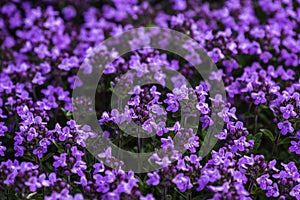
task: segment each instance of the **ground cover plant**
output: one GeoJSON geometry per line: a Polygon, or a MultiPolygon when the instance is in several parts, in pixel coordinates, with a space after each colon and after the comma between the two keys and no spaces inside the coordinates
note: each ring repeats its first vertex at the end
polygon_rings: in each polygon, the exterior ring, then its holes
{"type": "MultiPolygon", "coordinates": [[[[168,199],[300,199],[300,69],[300,0],[230,0],[226,1],[186,0],[145,1],[137,0],[88,1],[74,0],[44,0],[38,1],[0,0],[0,199],[139,199],[143,200],[168,199]],[[173,44],[168,39],[175,35],[161,34],[160,30],[173,30],[192,39],[197,45],[184,41],[182,46],[188,53],[183,57],[161,48],[137,48],[148,43],[153,36],[161,46],[166,47],[173,44]],[[93,101],[73,95],[75,88],[91,89],[77,76],[80,69],[99,78],[93,101]],[[135,50],[119,55],[119,48],[96,48],[109,38],[117,38],[123,33],[141,27],[146,27],[128,37],[128,45],[135,50]],[[93,128],[80,123],[76,119],[90,121],[89,106],[96,110],[97,124],[102,129],[101,140],[110,142],[124,151],[120,154],[97,140],[93,128]],[[131,152],[135,155],[150,152],[152,157],[142,162],[131,160],[132,168],[128,167],[129,163],[122,159],[126,152],[131,152]],[[205,77],[197,71],[193,63],[211,62],[217,69],[205,77]],[[113,61],[102,67],[103,75],[100,79],[94,68],[86,64],[87,58],[95,62],[102,62],[106,59],[113,61]],[[120,109],[112,107],[113,94],[130,96],[120,109]],[[122,125],[134,122],[139,131],[135,138],[131,129],[122,130],[122,125]],[[216,87],[220,93],[213,93],[213,81],[221,83],[225,87],[216,87]],[[149,77],[156,83],[138,84],[145,77],[149,77]],[[89,147],[99,144],[97,156],[89,147]],[[199,60],[195,48],[203,51],[199,60]],[[99,61],[93,58],[96,53],[101,54],[99,61]],[[210,130],[216,133],[206,141],[206,136],[211,134],[210,130]],[[146,165],[157,166],[152,170],[147,170],[146,165]],[[85,112],[75,117],[81,107],[85,112]],[[201,150],[202,146],[208,151],[206,156],[201,150]],[[196,118],[196,127],[193,123],[192,117],[196,118]],[[120,82],[122,87],[116,92],[120,82]],[[143,134],[152,136],[143,138],[143,134]],[[186,128],[184,124],[193,125],[186,128]],[[165,69],[175,73],[170,74],[165,69]]],[[[122,43],[118,46],[124,48],[126,44],[122,43]]]]}

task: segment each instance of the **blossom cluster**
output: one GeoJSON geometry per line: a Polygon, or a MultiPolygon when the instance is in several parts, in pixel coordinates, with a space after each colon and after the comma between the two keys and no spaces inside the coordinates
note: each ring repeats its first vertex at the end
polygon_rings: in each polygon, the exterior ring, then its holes
{"type": "MultiPolygon", "coordinates": [[[[130,0],[96,1],[43,0],[39,1],[2,0],[0,7],[0,199],[72,199],[76,200],[91,199],[138,199],[142,200],[165,199],[263,199],[267,198],[286,199],[300,199],[300,69],[300,0],[231,0],[225,1],[185,0],[147,1],[130,0]],[[125,150],[136,152],[153,152],[148,162],[160,166],[157,170],[146,173],[136,173],[132,170],[125,170],[125,163],[113,156],[112,148],[104,148],[96,158],[86,148],[88,138],[94,134],[90,127],[79,124],[71,117],[75,109],[72,100],[72,89],[85,86],[76,76],[85,59],[93,54],[93,49],[110,37],[116,37],[133,28],[153,26],[175,30],[188,36],[197,42],[199,47],[204,50],[219,70],[209,75],[210,81],[223,81],[225,89],[226,98],[219,94],[210,97],[211,86],[207,80],[198,80],[196,71],[188,61],[199,59],[193,52],[182,58],[162,50],[151,48],[141,49],[119,56],[117,50],[102,49],[103,57],[113,58],[113,62],[105,66],[95,97],[98,121],[103,130],[104,137],[125,150]],[[131,95],[123,109],[110,108],[109,102],[115,86],[122,81],[123,86],[122,95],[131,95]],[[221,123],[223,129],[213,136],[218,142],[207,156],[200,157],[200,150],[210,129],[221,123]],[[150,138],[134,138],[119,127],[132,122],[139,126],[142,134],[153,134],[150,138]],[[135,85],[133,90],[126,89],[141,77],[148,77],[160,84],[135,85]],[[194,117],[187,114],[199,113],[197,129],[187,128],[184,123],[194,117]],[[165,69],[179,73],[170,76],[165,69]],[[185,82],[184,78],[190,80],[192,88],[185,82]],[[173,89],[166,89],[166,84],[172,85],[173,89]]],[[[132,38],[130,45],[136,47],[147,42],[147,33],[143,33],[141,38],[132,38]]],[[[90,104],[89,99],[73,99],[83,105],[90,104]]],[[[91,75],[92,69],[86,67],[86,73],[91,75]]],[[[162,44],[166,43],[165,38],[159,38],[162,44]]],[[[191,49],[188,42],[183,48],[191,49]]]]}

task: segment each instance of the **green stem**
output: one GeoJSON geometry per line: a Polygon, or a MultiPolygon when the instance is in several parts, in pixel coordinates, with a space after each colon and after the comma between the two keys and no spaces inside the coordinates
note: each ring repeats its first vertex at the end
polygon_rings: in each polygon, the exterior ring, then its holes
{"type": "Polygon", "coordinates": [[[254,136],[257,132],[257,128],[258,116],[258,105],[257,107],[256,105],[255,109],[254,113],[255,111],[255,115],[254,128],[254,136]]]}
{"type": "Polygon", "coordinates": [[[187,198],[188,200],[192,200],[192,193],[188,193],[188,197],[187,198]]]}
{"type": "Polygon", "coordinates": [[[273,157],[276,150],[277,152],[278,143],[280,138],[280,134],[281,135],[279,131],[275,131],[278,133],[276,133],[276,137],[274,141],[274,145],[272,151],[272,155],[273,157]]]}
{"type": "Polygon", "coordinates": [[[138,167],[140,172],[141,170],[141,160],[140,156],[142,145],[141,147],[142,144],[142,140],[141,142],[139,127],[138,128],[138,167]]]}
{"type": "Polygon", "coordinates": [[[165,185],[163,189],[163,198],[161,199],[166,200],[167,192],[167,186],[165,185]]]}

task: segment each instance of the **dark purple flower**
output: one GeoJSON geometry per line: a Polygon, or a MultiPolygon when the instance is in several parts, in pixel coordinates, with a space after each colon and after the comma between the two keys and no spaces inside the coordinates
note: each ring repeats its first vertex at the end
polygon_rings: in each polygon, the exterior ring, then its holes
{"type": "Polygon", "coordinates": [[[282,134],[285,135],[288,133],[293,133],[294,131],[294,129],[289,121],[286,120],[282,122],[279,122],[277,126],[278,126],[278,127],[281,131],[282,134]]]}

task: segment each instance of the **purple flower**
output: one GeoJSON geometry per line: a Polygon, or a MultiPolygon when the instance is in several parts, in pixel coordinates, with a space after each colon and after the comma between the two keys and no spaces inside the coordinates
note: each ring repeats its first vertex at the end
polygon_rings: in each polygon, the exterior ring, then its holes
{"type": "Polygon", "coordinates": [[[38,136],[38,133],[37,133],[35,128],[31,127],[31,129],[30,127],[27,133],[27,140],[30,141],[34,138],[38,136]]]}
{"type": "Polygon", "coordinates": [[[78,150],[77,146],[74,146],[71,148],[72,156],[76,158],[76,160],[80,160],[83,155],[84,157],[84,153],[82,151],[78,150]]]}
{"type": "Polygon", "coordinates": [[[32,83],[40,85],[44,84],[44,83],[46,79],[45,76],[44,78],[40,72],[37,72],[34,77],[32,81],[32,83]]]}
{"type": "Polygon", "coordinates": [[[294,117],[298,114],[294,111],[294,106],[291,104],[286,105],[285,107],[281,106],[283,107],[280,107],[280,110],[283,114],[283,118],[286,119],[291,118],[289,117],[294,117]]]}
{"type": "Polygon", "coordinates": [[[170,146],[171,147],[173,147],[174,143],[171,137],[169,135],[168,138],[161,138],[162,145],[161,146],[162,148],[166,148],[170,146]]]}
{"type": "Polygon", "coordinates": [[[294,129],[289,121],[286,120],[282,122],[279,122],[277,126],[278,126],[278,127],[281,131],[282,134],[285,135],[288,133],[293,133],[294,131],[294,129]]]}
{"type": "Polygon", "coordinates": [[[160,180],[160,177],[157,172],[152,172],[154,173],[149,173],[147,174],[149,178],[146,182],[148,185],[154,185],[154,186],[159,184],[160,180]]]}
{"type": "Polygon", "coordinates": [[[182,192],[184,192],[188,189],[190,189],[194,186],[191,183],[190,178],[188,176],[184,176],[184,175],[185,174],[181,173],[175,176],[172,180],[173,183],[176,184],[177,188],[182,192]]]}
{"type": "Polygon", "coordinates": [[[199,186],[197,189],[197,191],[199,191],[203,190],[210,181],[210,180],[209,176],[205,175],[202,175],[198,180],[197,182],[199,186]]]}
{"type": "Polygon", "coordinates": [[[74,18],[76,15],[76,11],[74,7],[72,6],[69,6],[65,7],[62,11],[62,12],[65,18],[69,20],[70,19],[74,18]]]}
{"type": "Polygon", "coordinates": [[[210,112],[209,105],[206,103],[199,102],[196,106],[197,108],[200,112],[200,113],[204,115],[209,113],[210,112]]]}
{"type": "Polygon", "coordinates": [[[38,158],[42,158],[44,153],[48,152],[47,151],[47,148],[42,146],[38,146],[35,150],[34,148],[33,154],[38,156],[38,158]]]}
{"type": "Polygon", "coordinates": [[[260,59],[265,63],[266,63],[272,58],[272,54],[268,52],[264,52],[260,54],[260,59]]]}
{"type": "Polygon", "coordinates": [[[50,56],[50,53],[47,46],[44,44],[40,44],[40,45],[34,48],[34,52],[37,54],[40,59],[44,59],[46,56],[50,56]]]}
{"type": "Polygon", "coordinates": [[[188,168],[187,168],[184,160],[183,159],[179,159],[177,163],[176,168],[183,171],[188,171],[188,168]]]}
{"type": "Polygon", "coordinates": [[[4,152],[6,151],[6,147],[5,146],[1,146],[2,144],[1,140],[0,142],[0,156],[4,156],[3,157],[5,156],[4,152]]]}
{"type": "Polygon", "coordinates": [[[4,122],[0,122],[0,136],[4,136],[6,134],[4,133],[8,131],[8,129],[5,125],[4,122]]]}
{"type": "Polygon", "coordinates": [[[83,171],[86,169],[87,169],[86,163],[84,161],[80,160],[78,161],[76,161],[71,170],[72,173],[77,174],[80,176],[83,176],[84,175],[83,171]]]}
{"type": "Polygon", "coordinates": [[[206,128],[213,125],[214,124],[213,120],[208,116],[206,114],[205,116],[201,116],[200,118],[200,122],[202,122],[202,128],[206,128]]]}
{"type": "Polygon", "coordinates": [[[146,196],[142,196],[141,195],[140,200],[155,200],[155,199],[152,194],[148,194],[146,196]]]}
{"type": "Polygon", "coordinates": [[[41,184],[42,186],[49,187],[50,181],[46,180],[46,173],[45,175],[44,173],[40,175],[38,179],[38,180],[41,184]]]}
{"type": "Polygon", "coordinates": [[[179,14],[176,16],[172,16],[171,21],[171,25],[174,26],[178,25],[181,26],[183,24],[184,20],[185,19],[183,14],[179,14]]]}
{"type": "Polygon", "coordinates": [[[267,186],[267,191],[266,196],[269,197],[278,197],[279,195],[279,191],[278,186],[275,182],[272,186],[267,186]]]}
{"type": "Polygon", "coordinates": [[[234,140],[234,144],[232,148],[233,153],[234,152],[238,150],[239,151],[244,151],[249,147],[253,147],[254,143],[254,141],[253,140],[249,140],[247,141],[246,137],[242,136],[243,137],[238,138],[240,139],[234,140]]]}
{"type": "Polygon", "coordinates": [[[295,152],[296,154],[300,154],[300,140],[298,142],[294,141],[291,141],[291,145],[289,149],[291,153],[292,152],[295,152]]]}
{"type": "Polygon", "coordinates": [[[78,181],[74,181],[75,184],[78,184],[83,186],[87,186],[87,180],[85,176],[81,176],[80,179],[79,183],[78,181]]]}
{"type": "Polygon", "coordinates": [[[294,197],[298,200],[300,199],[300,184],[299,184],[294,187],[292,189],[289,193],[289,195],[293,196],[294,197]]]}
{"type": "Polygon", "coordinates": [[[102,161],[99,163],[95,163],[93,166],[95,170],[94,169],[94,174],[98,173],[101,172],[99,173],[103,172],[104,172],[105,168],[105,167],[102,161]]]}
{"type": "Polygon", "coordinates": [[[167,95],[167,99],[164,100],[164,102],[168,104],[168,107],[165,109],[168,111],[176,112],[179,108],[179,104],[174,94],[168,93],[167,95]]]}
{"type": "Polygon", "coordinates": [[[35,176],[31,177],[30,177],[28,181],[25,182],[25,186],[26,184],[30,189],[31,192],[35,192],[37,189],[38,188],[42,187],[41,183],[38,181],[37,177],[33,177],[35,176]]]}
{"type": "Polygon", "coordinates": [[[225,140],[227,138],[228,132],[227,134],[227,129],[224,129],[224,130],[220,132],[220,133],[216,135],[217,138],[221,140],[225,140]]]}
{"type": "Polygon", "coordinates": [[[66,167],[67,165],[66,161],[67,153],[65,153],[61,154],[58,158],[58,156],[53,156],[53,157],[55,161],[53,164],[53,165],[55,168],[62,167],[66,167]]]}
{"type": "Polygon", "coordinates": [[[187,150],[188,149],[193,153],[197,152],[196,151],[196,147],[199,147],[199,141],[198,143],[199,137],[197,136],[193,136],[189,138],[186,144],[184,144],[184,146],[187,150]]]}
{"type": "Polygon", "coordinates": [[[224,59],[225,56],[223,54],[219,48],[214,48],[212,51],[208,52],[208,54],[211,58],[214,63],[218,62],[219,60],[224,59]]]}
{"type": "Polygon", "coordinates": [[[220,192],[227,193],[230,187],[228,182],[224,182],[222,186],[208,186],[208,190],[209,189],[214,192],[220,192]]]}
{"type": "Polygon", "coordinates": [[[257,92],[259,93],[252,92],[254,93],[251,93],[251,97],[255,100],[254,103],[255,105],[262,104],[266,103],[265,93],[261,91],[257,92]]]}
{"type": "Polygon", "coordinates": [[[111,171],[107,171],[109,170],[105,171],[105,175],[106,175],[104,178],[104,180],[108,183],[113,183],[116,179],[116,178],[115,174],[111,171]]]}
{"type": "Polygon", "coordinates": [[[14,150],[16,151],[15,156],[17,157],[25,155],[24,154],[25,147],[17,145],[14,145],[14,150]]]}
{"type": "Polygon", "coordinates": [[[269,177],[269,174],[265,174],[261,176],[256,179],[257,183],[259,184],[261,189],[264,190],[268,189],[267,188],[267,186],[271,185],[273,183],[272,180],[269,179],[270,175],[269,177]]]}
{"type": "Polygon", "coordinates": [[[100,153],[99,152],[98,157],[103,158],[104,158],[108,159],[112,157],[112,152],[111,154],[112,149],[113,148],[109,147],[105,150],[105,152],[100,153]]]}

